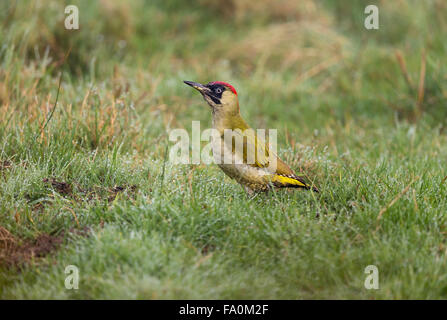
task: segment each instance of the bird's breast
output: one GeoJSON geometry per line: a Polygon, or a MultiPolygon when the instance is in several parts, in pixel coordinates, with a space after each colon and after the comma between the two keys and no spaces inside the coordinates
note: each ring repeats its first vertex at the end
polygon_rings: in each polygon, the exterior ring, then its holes
{"type": "Polygon", "coordinates": [[[266,168],[262,168],[247,164],[243,157],[242,152],[233,152],[232,147],[224,143],[223,139],[214,139],[212,142],[213,155],[216,163],[225,174],[242,184],[250,186],[252,188],[264,187],[267,183],[266,176],[271,174],[266,168]]]}

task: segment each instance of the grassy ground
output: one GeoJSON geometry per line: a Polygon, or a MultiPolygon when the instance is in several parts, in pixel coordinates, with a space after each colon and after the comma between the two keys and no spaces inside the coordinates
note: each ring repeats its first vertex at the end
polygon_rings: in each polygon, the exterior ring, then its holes
{"type": "Polygon", "coordinates": [[[62,1],[7,1],[0,4],[0,298],[147,298],[286,298],[382,299],[387,298],[447,298],[446,160],[447,156],[446,116],[447,84],[447,4],[443,1],[356,1],[349,4],[339,1],[230,1],[136,1],[68,1],[79,6],[81,30],[64,30],[64,5],[62,1]],[[304,172],[315,180],[322,193],[281,191],[248,199],[242,189],[212,165],[172,165],[166,158],[168,128],[191,128],[192,120],[200,120],[203,128],[211,126],[209,109],[195,91],[183,84],[182,80],[208,81],[221,80],[233,83],[239,93],[242,114],[254,128],[278,128],[280,154],[295,170],[304,172]],[[364,7],[372,2],[380,8],[380,30],[368,31],[363,27],[364,7]],[[379,270],[380,290],[365,290],[365,266],[376,265],[379,270]],[[77,265],[80,275],[79,290],[65,290],[65,266],[77,265]],[[60,76],[62,85],[55,105],[60,76]]]}

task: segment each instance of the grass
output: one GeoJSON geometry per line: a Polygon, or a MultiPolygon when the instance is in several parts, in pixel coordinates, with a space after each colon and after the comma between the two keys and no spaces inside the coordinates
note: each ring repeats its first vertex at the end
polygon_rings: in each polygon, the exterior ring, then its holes
{"type": "Polygon", "coordinates": [[[57,1],[28,1],[1,3],[0,16],[0,299],[53,299],[100,298],[277,299],[326,298],[347,299],[447,298],[446,146],[447,48],[445,42],[447,5],[442,1],[373,1],[380,9],[380,30],[370,32],[363,27],[364,7],[372,1],[357,1],[350,6],[334,1],[283,1],[273,8],[268,1],[258,1],[255,7],[248,1],[199,1],[186,5],[179,1],[132,1],[127,5],[115,0],[69,2],[79,6],[81,30],[64,30],[64,3],[57,1]],[[208,81],[219,80],[231,82],[239,92],[242,114],[254,128],[278,128],[280,156],[294,168],[314,178],[321,193],[279,191],[249,199],[239,185],[227,178],[216,166],[171,164],[165,157],[168,144],[167,129],[190,128],[192,120],[200,120],[202,129],[211,126],[211,115],[198,94],[183,84],[182,80],[208,81]],[[375,265],[379,268],[380,290],[365,290],[365,266],[375,265]],[[64,289],[67,265],[79,266],[80,280],[78,291],[64,289]],[[43,234],[55,238],[61,245],[50,245],[48,250],[37,249],[43,234]],[[60,76],[62,85],[56,103],[60,76]]]}

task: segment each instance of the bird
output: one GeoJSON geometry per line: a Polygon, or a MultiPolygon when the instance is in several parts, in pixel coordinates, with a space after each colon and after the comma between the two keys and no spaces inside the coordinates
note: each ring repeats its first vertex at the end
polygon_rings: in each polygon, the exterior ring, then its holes
{"type": "Polygon", "coordinates": [[[298,175],[270,149],[268,144],[253,130],[241,116],[237,90],[227,82],[215,81],[204,84],[191,81],[182,81],[200,92],[204,99],[211,108],[213,128],[217,133],[216,138],[212,145],[212,150],[218,165],[225,174],[240,184],[250,196],[276,188],[302,188],[319,192],[316,186],[308,184],[302,177],[298,175]],[[242,148],[237,148],[235,138],[241,139],[242,148]],[[232,134],[231,140],[226,140],[225,136],[228,132],[232,134]]]}

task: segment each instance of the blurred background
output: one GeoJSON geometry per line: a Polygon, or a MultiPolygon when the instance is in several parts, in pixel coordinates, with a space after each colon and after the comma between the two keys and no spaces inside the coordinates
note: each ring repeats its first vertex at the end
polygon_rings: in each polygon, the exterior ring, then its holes
{"type": "Polygon", "coordinates": [[[447,93],[447,0],[344,1],[318,0],[147,0],[0,0],[0,298],[181,298],[421,298],[446,296],[446,222],[447,93]],[[202,130],[211,126],[211,113],[200,95],[182,82],[227,81],[237,89],[242,115],[253,128],[277,128],[279,154],[298,172],[302,171],[312,178],[322,192],[318,197],[308,192],[281,193],[251,200],[214,166],[173,166],[165,161],[169,128],[191,128],[191,121],[200,119],[202,130]],[[83,291],[69,291],[62,287],[66,264],[82,266],[83,291]],[[382,291],[363,291],[364,266],[378,262],[382,291]],[[379,31],[364,28],[366,6],[372,4],[379,7],[379,31]],[[79,10],[79,30],[65,30],[65,6],[76,5],[79,10]],[[36,258],[49,262],[44,273],[35,265],[18,273],[8,268],[36,258]],[[55,250],[62,243],[69,244],[59,251],[55,250]]]}
{"type": "Polygon", "coordinates": [[[354,118],[364,126],[383,126],[397,118],[414,122],[423,117],[430,126],[445,125],[446,107],[446,27],[447,4],[441,0],[356,1],[352,2],[303,0],[255,1],[242,0],[150,1],[134,0],[125,2],[117,0],[77,1],[24,0],[2,2],[0,37],[1,43],[0,104],[2,121],[24,122],[31,126],[46,116],[49,102],[55,99],[59,73],[65,69],[60,101],[64,107],[54,114],[55,119],[65,111],[75,118],[84,104],[86,114],[99,108],[102,136],[94,136],[89,117],[84,118],[85,132],[77,132],[80,144],[107,147],[112,141],[124,139],[120,133],[126,130],[128,148],[146,149],[149,140],[168,126],[185,126],[193,119],[209,122],[210,118],[198,97],[181,83],[185,79],[206,82],[216,80],[228,81],[237,88],[241,100],[242,112],[254,127],[286,128],[306,140],[317,131],[344,124],[354,118]],[[64,29],[64,9],[69,3],[79,7],[80,30],[64,29]],[[380,30],[365,30],[365,6],[376,3],[380,11],[380,30]],[[90,88],[95,88],[94,95],[85,96],[90,88]],[[69,59],[63,61],[69,50],[69,59]]]}

